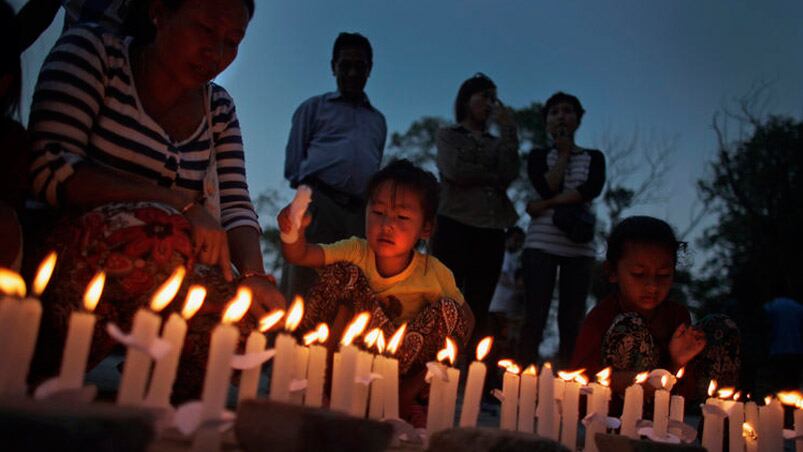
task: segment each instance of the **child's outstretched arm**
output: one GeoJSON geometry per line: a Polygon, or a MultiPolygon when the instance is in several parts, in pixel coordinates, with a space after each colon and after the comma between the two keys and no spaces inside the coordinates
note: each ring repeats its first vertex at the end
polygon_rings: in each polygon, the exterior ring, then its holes
{"type": "MultiPolygon", "coordinates": [[[[311,214],[305,213],[298,228],[296,241],[289,243],[282,240],[282,253],[286,261],[291,264],[308,267],[320,267],[326,264],[323,249],[320,245],[307,242],[304,232],[309,225],[312,219],[311,214]]],[[[280,232],[287,234],[293,229],[292,221],[290,215],[290,204],[280,211],[277,220],[279,226],[280,232]]]]}

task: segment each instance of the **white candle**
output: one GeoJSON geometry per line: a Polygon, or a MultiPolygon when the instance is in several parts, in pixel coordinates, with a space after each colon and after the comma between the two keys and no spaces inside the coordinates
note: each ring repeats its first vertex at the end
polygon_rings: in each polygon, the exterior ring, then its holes
{"type": "Polygon", "coordinates": [[[475,427],[479,413],[487,371],[485,364],[482,361],[488,354],[492,346],[493,339],[490,337],[486,337],[479,342],[476,351],[476,361],[472,362],[469,367],[464,393],[462,409],[459,424],[462,427],[475,427]]]}
{"type": "Polygon", "coordinates": [[[304,405],[312,407],[322,407],[323,390],[325,379],[327,352],[326,346],[321,345],[313,345],[317,342],[323,344],[327,341],[329,333],[328,325],[324,324],[319,324],[314,331],[305,335],[305,345],[309,345],[309,364],[307,370],[307,388],[304,400],[304,405]]]}
{"type": "Polygon", "coordinates": [[[554,416],[554,406],[555,402],[554,393],[555,388],[552,367],[550,363],[545,363],[538,380],[538,402],[536,414],[538,419],[537,432],[539,436],[546,437],[555,440],[559,439],[553,436],[555,430],[554,425],[555,421],[554,416]]]}
{"type": "Polygon", "coordinates": [[[745,440],[743,434],[743,425],[745,421],[744,404],[736,400],[730,402],[727,410],[729,422],[729,452],[744,452],[745,448],[745,440]]]}
{"type": "MultiPolygon", "coordinates": [[[[443,414],[443,399],[442,395],[445,387],[445,379],[436,373],[433,373],[430,383],[426,429],[428,438],[441,429],[443,414]]],[[[445,366],[440,363],[434,363],[433,365],[438,367],[443,374],[446,374],[445,366]]]]}
{"type": "Polygon", "coordinates": [[[84,306],[85,312],[73,312],[70,316],[68,331],[59,375],[59,389],[64,390],[71,390],[83,387],[84,379],[96,317],[93,312],[100,298],[105,282],[105,273],[100,272],[90,281],[84,296],[84,306]]]}
{"type": "Polygon", "coordinates": [[[512,364],[506,367],[503,378],[503,387],[502,391],[503,397],[500,414],[500,428],[504,430],[516,431],[517,426],[517,412],[519,397],[519,393],[520,379],[519,374],[521,370],[516,364],[512,364]]]}
{"type": "MultiPolygon", "coordinates": [[[[296,345],[295,362],[292,380],[305,380],[306,378],[307,370],[309,362],[309,355],[310,351],[308,347],[301,345],[296,345]]],[[[305,389],[296,391],[290,394],[290,402],[297,405],[303,405],[306,391],[306,387],[305,389]]]]}
{"type": "Polygon", "coordinates": [[[772,398],[766,405],[759,408],[758,448],[761,451],[779,451],[783,450],[783,407],[778,399],[772,398]]]}
{"type": "Polygon", "coordinates": [[[201,421],[218,420],[225,408],[232,373],[231,360],[236,350],[239,339],[239,329],[233,324],[239,322],[247,312],[251,304],[252,296],[250,289],[240,286],[234,299],[230,302],[225,310],[220,324],[215,327],[212,332],[208,359],[202,393],[201,421]]]}
{"type": "Polygon", "coordinates": [[[564,380],[565,384],[564,393],[562,403],[562,422],[560,442],[571,451],[577,449],[577,427],[579,416],[579,402],[581,383],[576,380],[585,369],[582,369],[574,372],[559,372],[560,378],[564,380]]]}
{"type": "MultiPolygon", "coordinates": [[[[0,298],[0,362],[5,363],[0,369],[0,396],[5,395],[11,396],[24,395],[26,388],[25,381],[35,345],[41,314],[41,305],[36,299],[31,298],[21,301],[26,295],[26,288],[25,283],[21,276],[15,272],[4,268],[0,268],[0,292],[7,295],[0,298]],[[7,363],[16,363],[11,366],[7,363]]],[[[51,252],[53,263],[55,265],[55,254],[51,252]]],[[[39,273],[43,273],[41,265],[39,273]]]]}
{"type": "Polygon", "coordinates": [[[364,312],[357,315],[347,328],[341,340],[340,352],[335,354],[334,360],[332,390],[330,407],[335,410],[350,414],[352,404],[358,353],[358,349],[352,344],[353,340],[363,332],[370,319],[370,314],[364,312]]]}
{"type": "MultiPolygon", "coordinates": [[[[684,422],[685,401],[683,397],[678,395],[673,395],[670,399],[670,421],[684,422]]],[[[677,427],[669,427],[669,433],[677,437],[680,437],[682,433],[681,429],[677,427]]],[[[741,429],[741,424],[739,428],[741,429]]]]}
{"type": "Polygon", "coordinates": [[[381,386],[381,379],[374,381],[368,377],[373,373],[381,375],[383,364],[383,358],[381,354],[385,347],[384,336],[382,332],[379,328],[375,328],[365,335],[364,341],[367,351],[376,347],[380,354],[374,354],[370,352],[361,352],[358,356],[358,364],[357,379],[370,382],[367,384],[359,384],[355,387],[353,403],[353,409],[357,417],[364,417],[369,406],[369,395],[370,397],[370,409],[367,416],[372,419],[381,419],[383,410],[383,394],[381,386]]]}
{"type": "Polygon", "coordinates": [[[655,391],[653,423],[654,434],[658,437],[663,438],[667,436],[668,432],[669,410],[669,400],[670,396],[669,392],[663,389],[659,389],[655,391]]]}
{"type": "Polygon", "coordinates": [[[595,413],[596,415],[593,421],[586,426],[585,448],[584,452],[595,452],[598,450],[596,444],[595,437],[597,433],[605,433],[607,426],[606,418],[607,420],[611,392],[609,387],[610,383],[611,368],[609,367],[597,373],[598,383],[593,383],[589,385],[592,391],[589,397],[587,412],[588,414],[595,413]]]}
{"type": "MultiPolygon", "coordinates": [[[[161,285],[152,298],[150,305],[150,310],[143,308],[139,309],[134,316],[131,334],[140,344],[149,346],[158,335],[162,321],[158,313],[171,302],[179,290],[186,272],[183,266],[178,266],[168,280],[161,285]]],[[[139,405],[143,403],[147,384],[150,378],[151,368],[153,360],[148,354],[133,347],[128,347],[118,392],[117,405],[139,405]]]]}
{"type": "Polygon", "coordinates": [[[444,405],[443,428],[446,429],[454,427],[458,386],[460,375],[459,369],[452,367],[448,367],[446,368],[448,379],[444,391],[444,405]]]}
{"type": "Polygon", "coordinates": [[[621,418],[621,427],[620,434],[631,438],[638,439],[637,426],[637,421],[643,417],[643,392],[642,383],[646,380],[648,373],[644,372],[637,375],[633,384],[627,387],[625,391],[623,412],[621,418]]]}
{"type": "MultiPolygon", "coordinates": [[[[708,413],[704,411],[704,422],[703,435],[701,441],[702,446],[709,452],[722,452],[723,428],[723,417],[715,413],[708,413]]],[[[720,400],[714,397],[710,397],[706,401],[706,405],[709,405],[721,408],[722,404],[720,400]]],[[[708,396],[713,396],[716,387],[716,383],[713,379],[709,385],[708,396]]]]}
{"type": "MultiPolygon", "coordinates": [[[[426,429],[428,438],[438,431],[449,428],[453,425],[457,386],[459,375],[458,371],[438,362],[430,363],[440,371],[434,372],[431,379],[429,405],[426,429]]],[[[456,358],[457,352],[456,346],[451,339],[447,338],[445,348],[438,352],[436,359],[440,361],[448,359],[453,363],[456,358]]]]}
{"type": "MultiPolygon", "coordinates": [[[[298,366],[296,357],[297,343],[296,339],[290,334],[281,333],[277,337],[274,344],[275,354],[273,358],[273,368],[270,385],[270,392],[269,396],[270,400],[285,403],[290,402],[290,384],[298,366]]],[[[296,296],[288,312],[285,324],[285,331],[291,333],[295,330],[302,319],[304,310],[303,300],[300,296],[296,296]]]]}
{"type": "MultiPolygon", "coordinates": [[[[794,420],[795,434],[799,437],[803,436],[803,399],[798,401],[794,414],[794,420]]],[[[795,440],[796,448],[796,452],[803,452],[803,438],[798,438],[800,439],[795,440]]]]}
{"type": "MultiPolygon", "coordinates": [[[[245,400],[252,400],[257,398],[262,365],[259,365],[253,368],[242,370],[240,380],[238,391],[238,404],[245,400]]],[[[264,351],[267,344],[267,340],[265,336],[261,331],[255,330],[250,333],[246,341],[245,350],[245,354],[258,353],[264,351]]]]}
{"type": "Polygon", "coordinates": [[[181,353],[187,330],[187,322],[201,307],[206,295],[206,290],[200,286],[191,286],[189,290],[181,314],[173,313],[163,327],[161,338],[170,344],[171,348],[167,354],[155,364],[153,374],[144,403],[147,406],[166,408],[170,406],[170,398],[175,380],[181,353]]]}
{"type": "Polygon", "coordinates": [[[529,433],[534,433],[535,412],[537,393],[537,384],[538,382],[537,369],[534,365],[529,365],[521,375],[520,386],[519,410],[518,421],[518,431],[529,433]]]}
{"type": "Polygon", "coordinates": [[[393,335],[388,343],[387,349],[388,355],[384,363],[383,382],[382,386],[384,390],[383,400],[384,402],[384,412],[383,417],[386,419],[399,419],[399,379],[398,360],[393,357],[401,344],[405,334],[407,323],[400,326],[393,335]]]}
{"type": "Polygon", "coordinates": [[[558,378],[554,378],[555,388],[554,393],[555,397],[554,412],[554,437],[556,441],[560,439],[561,417],[561,408],[564,391],[565,387],[565,383],[562,379],[558,378]]]}
{"type": "Polygon", "coordinates": [[[357,360],[354,380],[352,384],[352,396],[350,414],[356,417],[365,417],[366,413],[368,398],[369,386],[356,381],[359,380],[364,380],[368,378],[371,372],[371,368],[373,361],[373,356],[370,352],[359,351],[357,355],[357,360]]]}
{"type": "Polygon", "coordinates": [[[385,390],[383,386],[385,358],[382,354],[385,349],[385,344],[384,335],[380,329],[376,328],[366,336],[366,344],[369,350],[375,346],[377,350],[377,354],[373,358],[371,372],[378,375],[383,376],[383,378],[373,381],[369,389],[370,393],[370,397],[368,415],[369,419],[382,420],[384,409],[384,400],[385,390]]]}
{"type": "MultiPolygon", "coordinates": [[[[790,406],[793,411],[794,425],[793,425],[795,437],[803,434],[803,407],[803,395],[798,391],[785,391],[777,393],[777,398],[782,405],[790,406]]],[[[803,452],[803,440],[799,439],[795,439],[795,448],[797,452],[803,452]]],[[[782,420],[784,415],[782,414],[782,420]]]]}
{"type": "Polygon", "coordinates": [[[743,436],[745,439],[745,452],[758,452],[757,430],[759,423],[759,412],[757,404],[751,401],[745,402],[745,422],[743,426],[743,436]]]}

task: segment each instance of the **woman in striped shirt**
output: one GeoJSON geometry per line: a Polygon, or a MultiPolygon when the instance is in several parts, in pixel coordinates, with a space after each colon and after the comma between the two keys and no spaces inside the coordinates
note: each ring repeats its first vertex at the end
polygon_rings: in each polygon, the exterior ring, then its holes
{"type": "MultiPolygon", "coordinates": [[[[30,178],[36,195],[65,214],[44,243],[46,249],[56,248],[60,254],[60,268],[45,297],[44,333],[37,359],[40,376],[58,368],[60,346],[69,312],[80,307],[84,286],[95,272],[105,270],[109,278],[98,310],[104,319],[128,327],[132,315],[179,264],[188,267],[188,281],[200,283],[209,289],[205,308],[190,323],[190,333],[179,376],[180,397],[198,393],[203,369],[209,328],[219,320],[220,308],[232,295],[237,282],[250,288],[254,294],[253,314],[257,316],[285,303],[264,271],[259,241],[260,227],[247,188],[242,140],[233,101],[223,88],[209,82],[233,61],[254,10],[253,0],[155,0],[142,2],[135,18],[135,37],[120,37],[86,25],[72,28],[59,39],[41,69],[29,120],[35,148],[30,178]],[[208,170],[217,172],[220,205],[203,201],[216,187],[203,185],[208,170]],[[234,280],[231,263],[239,270],[239,281],[234,280]]],[[[98,328],[95,335],[91,360],[96,363],[115,346],[98,328]]],[[[242,328],[255,324],[255,317],[249,315],[242,328]]]]}

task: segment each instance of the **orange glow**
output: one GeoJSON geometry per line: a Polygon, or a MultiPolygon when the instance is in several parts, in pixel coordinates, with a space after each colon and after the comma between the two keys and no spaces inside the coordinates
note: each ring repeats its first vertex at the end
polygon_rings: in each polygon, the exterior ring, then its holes
{"type": "Polygon", "coordinates": [[[407,324],[405,322],[397,329],[391,337],[389,343],[388,341],[387,350],[390,355],[394,355],[401,343],[405,333],[407,324]]]}
{"type": "Polygon", "coordinates": [[[537,376],[537,370],[536,365],[532,364],[526,368],[522,374],[523,375],[537,376]]]}
{"type": "Polygon", "coordinates": [[[105,273],[101,271],[94,276],[88,285],[84,297],[84,307],[87,312],[93,312],[99,302],[105,283],[105,273]]]}
{"type": "Polygon", "coordinates": [[[764,398],[765,405],[770,405],[772,401],[772,397],[773,396],[769,395],[764,398]]]}
{"type": "Polygon", "coordinates": [[[581,376],[586,369],[578,369],[580,370],[570,371],[560,371],[558,372],[558,376],[565,381],[569,381],[576,380],[578,376],[581,376]]]}
{"type": "Polygon", "coordinates": [[[610,383],[611,367],[607,367],[596,374],[597,379],[599,383],[600,384],[604,386],[610,386],[610,383]]]}
{"type": "Polygon", "coordinates": [[[726,387],[718,390],[717,393],[718,397],[722,399],[726,399],[730,398],[734,395],[735,391],[735,388],[730,387],[726,387]]]}
{"type": "Polygon", "coordinates": [[[749,423],[745,422],[743,424],[743,430],[742,435],[746,440],[751,441],[757,441],[757,434],[755,430],[749,423]]]}
{"type": "Polygon", "coordinates": [[[239,287],[235,296],[228,304],[223,314],[222,323],[227,324],[231,324],[240,321],[247,312],[250,307],[252,300],[252,293],[249,288],[242,286],[239,287]]]}
{"type": "Polygon", "coordinates": [[[373,348],[378,340],[379,335],[381,331],[379,328],[374,328],[373,330],[369,331],[366,335],[364,339],[365,344],[368,349],[373,348]]]}
{"type": "Polygon", "coordinates": [[[510,359],[503,359],[499,361],[498,361],[497,365],[500,367],[507,369],[508,368],[514,365],[514,362],[510,359]]]}
{"type": "Polygon", "coordinates": [[[57,259],[57,253],[53,251],[40,263],[33,285],[33,292],[34,296],[39,297],[44,291],[53,273],[57,259]]]}
{"type": "Polygon", "coordinates": [[[476,350],[476,355],[477,361],[483,361],[490,351],[493,343],[493,337],[489,336],[482,339],[478,344],[476,350]]]}
{"type": "Polygon", "coordinates": [[[635,383],[638,384],[644,383],[647,379],[649,374],[648,372],[643,372],[638,374],[637,374],[635,378],[635,383]]]}
{"type": "Polygon", "coordinates": [[[186,320],[188,320],[196,314],[201,307],[205,299],[207,292],[204,287],[197,285],[192,285],[189,289],[181,315],[186,320]]]}
{"type": "Polygon", "coordinates": [[[663,375],[661,378],[660,383],[661,381],[661,388],[666,388],[666,386],[668,382],[668,377],[667,375],[663,375]]]}
{"type": "Polygon", "coordinates": [[[386,349],[386,344],[384,334],[380,329],[378,336],[376,345],[378,353],[380,354],[384,353],[385,347],[386,349]]]}
{"type": "Polygon", "coordinates": [[[506,369],[506,373],[507,372],[517,375],[521,372],[521,370],[519,366],[515,364],[513,364],[506,369]]]}
{"type": "Polygon", "coordinates": [[[341,339],[341,344],[345,346],[351,345],[355,338],[363,333],[370,320],[370,314],[367,312],[362,312],[356,316],[348,326],[341,339]]]}
{"type": "Polygon", "coordinates": [[[708,390],[707,392],[709,397],[713,396],[717,388],[717,381],[712,379],[709,384],[708,390]]]}
{"type": "Polygon", "coordinates": [[[164,309],[169,304],[170,304],[178,292],[180,288],[186,273],[184,266],[178,266],[171,275],[156,291],[151,299],[150,308],[152,311],[157,313],[164,309]]]}
{"type": "Polygon", "coordinates": [[[801,399],[801,393],[796,391],[788,391],[782,392],[777,393],[777,397],[783,405],[796,406],[801,399]]]}
{"type": "Polygon", "coordinates": [[[325,343],[327,340],[329,336],[329,329],[326,323],[321,323],[317,325],[316,330],[318,337],[318,342],[321,343],[325,343]]]}
{"type": "Polygon", "coordinates": [[[289,332],[293,332],[297,328],[301,321],[303,317],[304,311],[304,305],[302,297],[296,296],[288,312],[285,322],[285,330],[289,332]]]}
{"type": "Polygon", "coordinates": [[[11,270],[4,268],[0,268],[0,292],[1,292],[9,296],[15,296],[19,298],[24,298],[27,290],[23,278],[17,273],[11,270]]]}
{"type": "Polygon", "coordinates": [[[278,323],[285,314],[285,310],[277,309],[265,315],[259,319],[259,331],[263,333],[268,331],[278,324],[278,323]]]}
{"type": "Polygon", "coordinates": [[[685,373],[685,367],[683,367],[679,369],[676,375],[677,380],[678,379],[682,378],[685,373]]]}
{"type": "Polygon", "coordinates": [[[449,360],[450,365],[454,365],[457,355],[457,348],[455,343],[452,339],[447,337],[445,341],[445,348],[440,350],[436,356],[437,361],[443,361],[447,359],[449,360]]]}
{"type": "Polygon", "coordinates": [[[733,397],[733,400],[736,401],[740,400],[741,396],[741,392],[736,392],[733,397]]]}

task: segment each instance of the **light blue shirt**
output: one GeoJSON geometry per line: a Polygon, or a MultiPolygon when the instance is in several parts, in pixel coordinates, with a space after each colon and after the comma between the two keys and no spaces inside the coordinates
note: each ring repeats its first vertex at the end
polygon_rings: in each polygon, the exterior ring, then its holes
{"type": "Polygon", "coordinates": [[[310,98],[301,104],[293,115],[291,129],[286,149],[285,175],[294,189],[305,178],[313,178],[337,190],[356,196],[363,196],[369,180],[379,168],[382,159],[387,132],[385,117],[371,105],[367,97],[356,104],[345,99],[337,92],[331,92],[310,98]]]}

